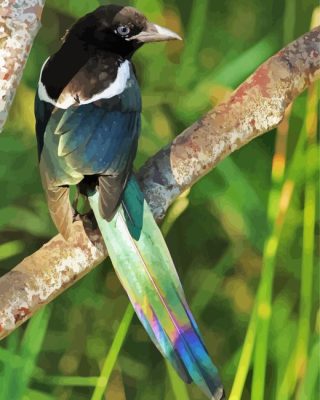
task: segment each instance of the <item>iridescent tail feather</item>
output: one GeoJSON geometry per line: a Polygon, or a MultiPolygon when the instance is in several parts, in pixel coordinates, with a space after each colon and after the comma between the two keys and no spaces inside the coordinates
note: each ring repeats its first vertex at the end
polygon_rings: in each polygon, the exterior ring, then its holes
{"type": "Polygon", "coordinates": [[[123,202],[112,221],[108,222],[101,217],[99,210],[99,191],[89,197],[90,204],[104,239],[111,259],[117,274],[129,297],[141,322],[158,349],[172,364],[183,380],[188,383],[194,381],[210,399],[219,400],[224,398],[223,390],[217,370],[211,360],[205,347],[198,328],[189,308],[178,276],[163,237],[143,196],[135,179],[131,178],[128,183],[123,196],[123,202]]]}

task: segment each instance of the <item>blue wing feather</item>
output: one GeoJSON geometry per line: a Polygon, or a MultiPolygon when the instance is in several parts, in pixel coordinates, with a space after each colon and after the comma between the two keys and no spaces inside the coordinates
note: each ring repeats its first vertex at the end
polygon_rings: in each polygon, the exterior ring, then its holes
{"type": "Polygon", "coordinates": [[[76,111],[72,109],[67,110],[59,122],[55,131],[53,134],[60,135],[58,153],[59,156],[65,156],[77,149],[78,147],[86,144],[91,136],[95,134],[96,129],[99,125],[106,111],[102,109],[95,107],[82,106],[77,108],[76,111]]]}
{"type": "Polygon", "coordinates": [[[74,116],[75,126],[70,125],[70,117],[68,120],[68,132],[65,125],[60,126],[60,130],[64,132],[59,139],[59,147],[58,156],[63,157],[68,165],[75,170],[85,175],[101,174],[110,175],[119,173],[125,169],[128,161],[132,152],[136,151],[136,141],[139,135],[140,125],[140,113],[124,113],[116,111],[111,112],[107,112],[93,105],[79,107],[73,114],[80,112],[82,107],[87,107],[85,122],[79,125],[79,118],[74,116]]]}

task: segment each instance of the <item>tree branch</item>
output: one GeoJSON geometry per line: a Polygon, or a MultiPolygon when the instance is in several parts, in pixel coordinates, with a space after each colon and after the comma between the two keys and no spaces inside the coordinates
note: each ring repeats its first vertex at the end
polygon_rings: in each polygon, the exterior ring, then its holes
{"type": "Polygon", "coordinates": [[[21,78],[23,69],[30,51],[33,40],[40,27],[40,20],[45,0],[0,0],[0,133],[5,122],[17,88],[21,78]]]}
{"type": "MultiPolygon", "coordinates": [[[[263,64],[226,100],[178,136],[173,142],[150,159],[140,171],[138,176],[147,199],[157,220],[163,218],[169,206],[182,191],[189,187],[216,166],[218,162],[253,139],[275,127],[280,123],[288,105],[320,75],[320,28],[318,27],[289,45],[263,64]]],[[[28,318],[40,307],[56,297],[102,261],[108,255],[99,233],[88,230],[86,234],[81,223],[75,223],[71,240],[66,242],[58,235],[0,279],[0,337],[4,337],[28,318]]]]}

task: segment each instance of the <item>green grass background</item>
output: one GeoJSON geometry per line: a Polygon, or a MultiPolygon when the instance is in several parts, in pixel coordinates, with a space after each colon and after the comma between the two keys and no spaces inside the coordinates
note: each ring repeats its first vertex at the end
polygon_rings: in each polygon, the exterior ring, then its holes
{"type": "MultiPolygon", "coordinates": [[[[162,226],[188,298],[210,352],[218,367],[230,399],[275,400],[317,400],[319,393],[319,258],[318,179],[316,127],[318,100],[316,85],[296,100],[281,128],[255,140],[227,159],[180,198],[171,208],[162,226]]],[[[133,312],[113,270],[110,261],[106,261],[2,342],[0,348],[0,400],[125,400],[203,400],[204,396],[195,385],[185,386],[153,346],[133,312]]],[[[227,95],[265,60],[290,41],[309,30],[313,11],[317,2],[313,0],[229,0],[225,1],[137,0],[130,3],[140,9],[152,20],[178,31],[185,39],[184,43],[156,44],[145,46],[134,58],[142,88],[144,108],[142,136],[136,161],[136,168],[185,128],[227,95]]],[[[56,50],[65,30],[75,19],[99,5],[98,0],[47,0],[43,16],[43,26],[35,41],[4,132],[0,136],[0,262],[0,274],[5,274],[24,257],[32,253],[56,233],[49,216],[39,179],[34,131],[33,98],[40,68],[47,56],[56,50]]]]}

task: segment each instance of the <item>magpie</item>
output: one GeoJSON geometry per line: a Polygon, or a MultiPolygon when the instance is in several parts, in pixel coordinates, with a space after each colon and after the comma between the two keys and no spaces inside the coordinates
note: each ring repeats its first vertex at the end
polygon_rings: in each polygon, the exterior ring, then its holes
{"type": "Polygon", "coordinates": [[[133,54],[145,43],[174,40],[181,40],[180,36],[170,30],[148,21],[146,17],[134,8],[115,5],[102,6],[80,18],[64,35],[61,47],[45,61],[41,70],[35,101],[36,131],[41,179],[47,199],[49,211],[58,230],[67,241],[70,236],[77,211],[70,203],[70,187],[75,185],[88,201],[100,230],[116,272],[141,322],[158,349],[170,362],[185,382],[195,382],[210,399],[217,400],[225,398],[218,372],[208,354],[197,325],[187,303],[181,284],[165,242],[132,172],[134,159],[136,155],[141,122],[141,95],[132,59],[133,54]]]}

